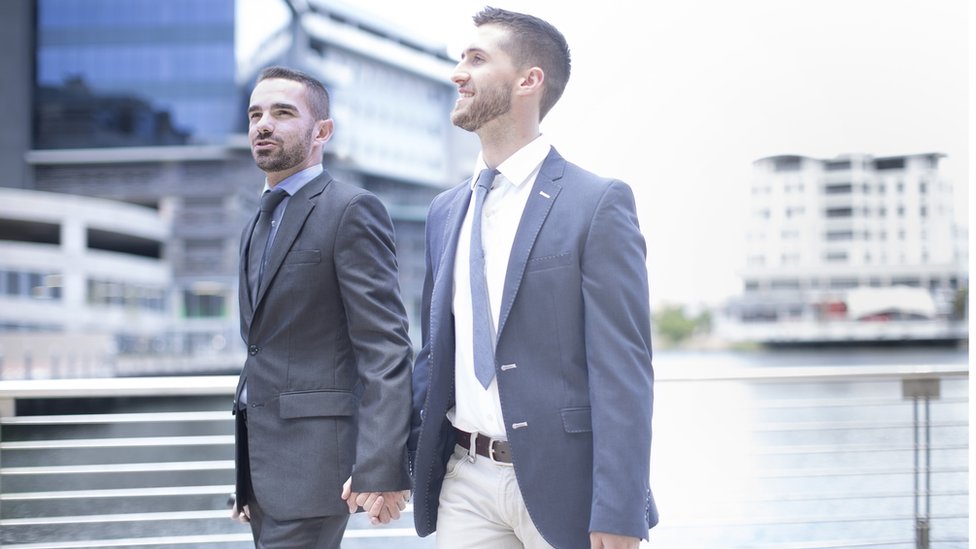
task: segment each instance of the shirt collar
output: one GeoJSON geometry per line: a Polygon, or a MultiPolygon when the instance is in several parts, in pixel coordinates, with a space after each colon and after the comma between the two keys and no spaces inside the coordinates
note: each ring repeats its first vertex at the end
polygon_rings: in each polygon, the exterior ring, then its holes
{"type": "MultiPolygon", "coordinates": [[[[308,183],[320,175],[324,170],[322,164],[317,164],[289,176],[277,184],[276,188],[280,188],[286,191],[289,196],[293,196],[308,183]]],[[[268,184],[266,178],[263,191],[267,191],[271,188],[268,184]]]]}
{"type": "MultiPolygon", "coordinates": [[[[517,151],[498,166],[498,170],[504,178],[517,188],[525,183],[529,177],[547,157],[552,145],[545,135],[540,135],[517,151]]],[[[476,161],[471,184],[472,190],[476,184],[478,176],[482,170],[488,168],[480,151],[476,161]]]]}

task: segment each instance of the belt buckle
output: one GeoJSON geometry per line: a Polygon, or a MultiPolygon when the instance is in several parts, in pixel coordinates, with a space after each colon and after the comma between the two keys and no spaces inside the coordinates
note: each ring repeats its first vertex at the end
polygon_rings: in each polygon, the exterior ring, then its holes
{"type": "Polygon", "coordinates": [[[488,450],[488,456],[491,461],[496,464],[501,466],[510,467],[514,467],[514,463],[505,462],[496,459],[494,454],[495,452],[495,442],[502,442],[497,439],[489,439],[488,450]]]}

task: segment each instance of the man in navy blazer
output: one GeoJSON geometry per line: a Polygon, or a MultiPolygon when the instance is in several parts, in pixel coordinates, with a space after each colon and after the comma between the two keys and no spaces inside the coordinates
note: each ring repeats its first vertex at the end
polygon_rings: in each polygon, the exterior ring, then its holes
{"type": "Polygon", "coordinates": [[[658,519],[649,483],[653,378],[645,243],[638,224],[633,193],[624,182],[601,178],[563,159],[538,131],[541,120],[561,95],[570,73],[569,49],[563,36],[552,25],[535,17],[487,7],[474,17],[476,31],[452,77],[460,92],[451,117],[455,125],[478,134],[482,148],[471,179],[437,196],[429,208],[426,231],[426,273],[423,304],[423,344],[413,371],[414,411],[410,441],[415,488],[414,518],[419,536],[437,532],[437,545],[442,548],[487,547],[636,548],[658,519]],[[475,365],[488,355],[488,372],[475,365]],[[486,332],[490,341],[487,351],[479,343],[486,332]],[[487,309],[479,304],[487,290],[487,309]]]}

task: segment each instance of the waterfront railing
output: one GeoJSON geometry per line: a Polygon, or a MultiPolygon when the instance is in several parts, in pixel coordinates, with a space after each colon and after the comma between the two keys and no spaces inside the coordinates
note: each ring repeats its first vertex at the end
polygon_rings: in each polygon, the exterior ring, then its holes
{"type": "MultiPolygon", "coordinates": [[[[830,547],[964,547],[968,545],[968,367],[932,366],[863,366],[657,369],[652,480],[663,516],[647,547],[814,549],[830,547]]],[[[230,521],[227,500],[233,488],[233,420],[229,412],[236,376],[190,376],[0,381],[0,545],[19,549],[67,547],[251,547],[248,527],[230,521]]],[[[433,547],[433,540],[416,538],[408,515],[387,527],[374,528],[357,516],[351,521],[344,547],[433,547]]]]}

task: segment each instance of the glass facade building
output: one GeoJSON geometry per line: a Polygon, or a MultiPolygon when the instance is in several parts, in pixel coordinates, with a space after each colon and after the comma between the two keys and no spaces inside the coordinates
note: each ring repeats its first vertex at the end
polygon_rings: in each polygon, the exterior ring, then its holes
{"type": "Polygon", "coordinates": [[[35,64],[34,149],[145,146],[208,143],[222,143],[235,128],[241,111],[235,81],[234,32],[234,0],[38,0],[36,7],[37,26],[35,64]]]}

